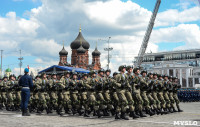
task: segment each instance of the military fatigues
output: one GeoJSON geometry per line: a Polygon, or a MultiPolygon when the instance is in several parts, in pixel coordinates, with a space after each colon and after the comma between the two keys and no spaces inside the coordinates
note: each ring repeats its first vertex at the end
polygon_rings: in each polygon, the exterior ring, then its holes
{"type": "Polygon", "coordinates": [[[181,88],[181,85],[175,82],[173,84],[173,97],[175,101],[176,105],[177,108],[179,112],[183,112],[182,111],[180,108],[179,104],[180,102],[177,95],[178,89],[181,88]]]}
{"type": "Polygon", "coordinates": [[[51,79],[49,82],[49,92],[48,93],[50,97],[50,102],[48,106],[50,109],[51,111],[54,107],[55,110],[58,106],[58,102],[57,91],[57,84],[60,82],[56,79],[51,79]]]}
{"type": "Polygon", "coordinates": [[[149,100],[149,102],[153,109],[156,110],[157,108],[156,101],[153,97],[153,89],[154,91],[153,86],[153,82],[154,84],[153,79],[148,78],[148,85],[147,92],[146,93],[149,100]]]}
{"type": "Polygon", "coordinates": [[[148,85],[148,78],[146,77],[142,77],[140,78],[140,82],[141,88],[140,86],[141,92],[141,96],[143,100],[144,104],[143,102],[144,107],[146,110],[150,110],[151,107],[150,106],[149,100],[147,96],[147,90],[149,86],[148,85]]]}
{"type": "Polygon", "coordinates": [[[163,96],[163,89],[164,87],[163,80],[158,80],[157,85],[156,83],[158,92],[158,98],[161,103],[161,108],[165,109],[166,108],[166,104],[165,100],[163,96]]]}
{"type": "Polygon", "coordinates": [[[40,111],[44,111],[42,110],[47,108],[47,98],[46,100],[47,96],[47,93],[46,93],[48,82],[48,80],[46,79],[38,79],[35,83],[36,86],[38,90],[38,95],[39,99],[38,104],[38,108],[40,111]]]}
{"type": "Polygon", "coordinates": [[[7,99],[6,92],[8,88],[9,87],[7,87],[9,82],[7,81],[2,81],[1,84],[1,89],[2,103],[7,107],[8,106],[7,103],[7,99]]]}
{"type": "Polygon", "coordinates": [[[80,101],[78,97],[80,97],[78,95],[78,91],[79,83],[80,83],[82,82],[76,79],[72,79],[70,83],[70,94],[72,103],[73,113],[75,114],[77,111],[77,109],[79,113],[81,108],[80,105],[80,101]]]}
{"type": "Polygon", "coordinates": [[[140,110],[140,113],[143,109],[143,105],[142,107],[143,104],[143,101],[141,96],[140,93],[140,87],[141,87],[139,83],[141,79],[140,78],[139,76],[135,76],[133,80],[133,85],[132,86],[134,94],[136,101],[136,106],[139,112],[140,110]]]}
{"type": "Polygon", "coordinates": [[[156,102],[157,108],[159,111],[161,109],[160,105],[160,101],[159,101],[157,93],[158,91],[157,84],[158,80],[156,79],[154,79],[153,82],[153,87],[152,96],[156,102]]]}
{"type": "Polygon", "coordinates": [[[65,112],[68,113],[70,112],[72,108],[70,96],[70,90],[69,85],[71,81],[71,79],[67,78],[62,78],[61,81],[64,86],[64,89],[62,91],[63,97],[63,101],[65,112]]]}
{"type": "Polygon", "coordinates": [[[111,100],[111,95],[109,94],[112,94],[112,90],[113,80],[110,76],[105,76],[104,78],[105,84],[103,90],[103,94],[106,102],[107,108],[109,111],[113,111],[113,106],[114,102],[113,104],[111,100]]]}
{"type": "Polygon", "coordinates": [[[99,76],[98,76],[96,80],[97,80],[96,85],[97,90],[96,88],[97,92],[96,90],[96,97],[99,104],[99,109],[103,111],[104,109],[105,111],[105,106],[106,102],[103,95],[103,88],[105,84],[105,82],[103,78],[99,76]]]}

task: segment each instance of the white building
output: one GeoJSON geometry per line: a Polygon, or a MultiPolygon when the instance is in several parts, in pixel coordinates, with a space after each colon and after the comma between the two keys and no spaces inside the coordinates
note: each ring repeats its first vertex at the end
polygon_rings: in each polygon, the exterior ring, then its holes
{"type": "MultiPolygon", "coordinates": [[[[190,88],[195,86],[195,84],[200,84],[200,49],[192,49],[194,50],[190,50],[172,51],[167,52],[151,53],[146,53],[144,56],[143,61],[141,66],[149,72],[156,72],[160,74],[166,74],[171,76],[178,77],[179,79],[180,84],[184,87],[190,88]]],[[[138,57],[134,58],[137,59],[137,58],[138,57]]]]}

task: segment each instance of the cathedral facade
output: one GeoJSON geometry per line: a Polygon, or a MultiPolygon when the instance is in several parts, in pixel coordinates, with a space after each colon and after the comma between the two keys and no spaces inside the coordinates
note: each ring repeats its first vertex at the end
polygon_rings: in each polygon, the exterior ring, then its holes
{"type": "Polygon", "coordinates": [[[63,49],[59,52],[60,60],[58,65],[61,66],[70,66],[78,68],[82,68],[90,70],[97,70],[101,69],[100,57],[101,53],[98,50],[96,45],[96,47],[94,51],[92,53],[92,62],[93,63],[89,64],[89,56],[88,52],[90,47],[90,45],[84,38],[81,31],[81,28],[80,28],[78,36],[76,38],[70,45],[72,53],[71,56],[71,63],[70,65],[67,61],[68,52],[65,49],[63,44],[63,49]]]}

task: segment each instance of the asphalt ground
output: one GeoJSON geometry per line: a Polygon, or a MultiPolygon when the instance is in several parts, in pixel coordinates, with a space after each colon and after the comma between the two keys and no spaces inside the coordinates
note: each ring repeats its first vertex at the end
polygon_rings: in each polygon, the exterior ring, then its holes
{"type": "Polygon", "coordinates": [[[45,114],[39,115],[35,113],[31,114],[31,116],[26,116],[26,117],[21,115],[21,112],[10,112],[3,110],[0,111],[0,127],[87,127],[85,126],[94,127],[162,127],[183,126],[200,126],[200,102],[192,102],[188,103],[180,103],[180,107],[184,110],[184,112],[178,113],[172,113],[164,115],[158,115],[150,116],[143,118],[134,119],[130,118],[130,120],[115,120],[114,117],[107,117],[99,118],[95,117],[85,118],[82,116],[73,116],[71,115],[59,116],[55,113],[49,115],[45,114]]]}

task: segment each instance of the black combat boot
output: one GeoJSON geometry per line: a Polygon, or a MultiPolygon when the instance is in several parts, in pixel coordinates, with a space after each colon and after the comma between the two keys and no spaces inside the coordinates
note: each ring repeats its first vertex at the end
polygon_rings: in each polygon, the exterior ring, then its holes
{"type": "Polygon", "coordinates": [[[136,112],[133,111],[131,112],[130,113],[132,118],[135,119],[140,117],[134,113],[136,112]]]}
{"type": "Polygon", "coordinates": [[[113,117],[115,114],[115,109],[113,109],[110,111],[113,117]]]}
{"type": "Polygon", "coordinates": [[[24,112],[24,116],[30,116],[30,114],[27,108],[26,110],[25,108],[24,112]]]}
{"type": "Polygon", "coordinates": [[[83,113],[84,115],[84,112],[80,109],[78,109],[78,113],[80,117],[83,113]]]}
{"type": "Polygon", "coordinates": [[[121,112],[121,119],[128,120],[130,119],[125,115],[125,112],[121,112]]]}
{"type": "Polygon", "coordinates": [[[85,110],[84,113],[84,117],[90,117],[88,114],[88,110],[85,110]]]}
{"type": "Polygon", "coordinates": [[[178,107],[178,112],[182,112],[184,111],[179,108],[181,107],[178,107]]]}
{"type": "Polygon", "coordinates": [[[3,110],[3,108],[1,104],[0,106],[0,110],[3,110]]]}
{"type": "Polygon", "coordinates": [[[148,111],[148,112],[149,115],[152,116],[156,114],[152,111],[151,110],[150,108],[148,111]]]}
{"type": "Polygon", "coordinates": [[[120,119],[119,114],[117,111],[115,114],[115,119],[120,119]]]}
{"type": "Polygon", "coordinates": [[[95,109],[93,112],[93,116],[97,116],[97,111],[95,109]]]}
{"type": "Polygon", "coordinates": [[[173,113],[173,109],[172,108],[168,108],[168,111],[171,113],[173,113]]]}
{"type": "Polygon", "coordinates": [[[142,111],[138,112],[140,113],[140,117],[147,117],[142,111]]]}
{"type": "Polygon", "coordinates": [[[178,112],[174,107],[172,108],[173,112],[178,112]]]}
{"type": "Polygon", "coordinates": [[[109,114],[105,108],[103,111],[103,116],[109,116],[109,114]]]}
{"type": "Polygon", "coordinates": [[[22,113],[22,116],[24,116],[25,111],[23,110],[25,109],[21,109],[22,113]]]}
{"type": "Polygon", "coordinates": [[[97,115],[99,119],[101,116],[102,116],[100,110],[97,110],[97,115]]]}
{"type": "Polygon", "coordinates": [[[162,109],[164,110],[164,114],[168,114],[169,113],[167,109],[167,108],[162,109]]]}

